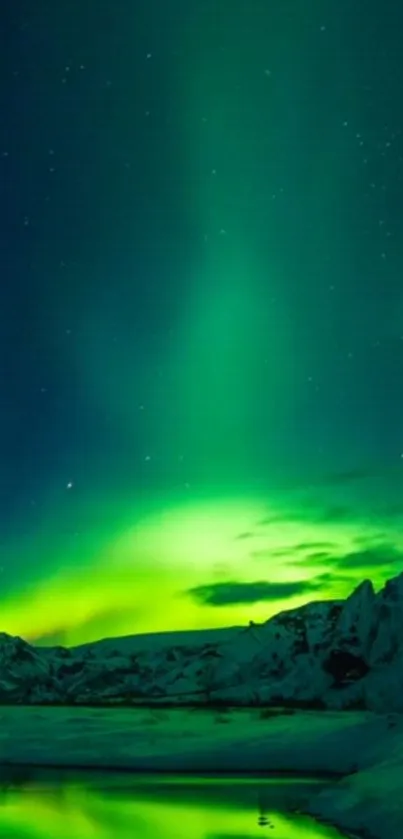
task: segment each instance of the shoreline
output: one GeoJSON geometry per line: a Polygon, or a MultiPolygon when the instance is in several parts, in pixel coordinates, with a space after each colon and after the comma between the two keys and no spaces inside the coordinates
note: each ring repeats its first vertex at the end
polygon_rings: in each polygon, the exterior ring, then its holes
{"type": "Polygon", "coordinates": [[[169,711],[125,710],[54,708],[16,706],[0,709],[0,772],[35,769],[74,770],[85,772],[116,772],[124,774],[230,775],[235,778],[244,775],[288,777],[327,777],[330,783],[310,799],[305,813],[337,828],[345,834],[363,839],[398,839],[403,833],[403,779],[403,715],[382,715],[365,712],[299,712],[262,719],[256,709],[231,710],[223,721],[222,714],[200,711],[198,715],[181,709],[169,711]]]}

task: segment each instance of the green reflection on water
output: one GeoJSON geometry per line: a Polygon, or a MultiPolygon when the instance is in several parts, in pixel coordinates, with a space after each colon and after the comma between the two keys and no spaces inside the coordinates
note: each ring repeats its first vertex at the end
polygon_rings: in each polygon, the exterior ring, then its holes
{"type": "Polygon", "coordinates": [[[265,778],[192,778],[113,776],[80,776],[65,773],[57,775],[43,775],[25,780],[21,777],[0,781],[0,838],[9,839],[259,839],[270,834],[275,839],[337,839],[341,834],[332,827],[319,824],[306,816],[294,814],[290,810],[301,807],[318,788],[318,782],[265,778]]]}

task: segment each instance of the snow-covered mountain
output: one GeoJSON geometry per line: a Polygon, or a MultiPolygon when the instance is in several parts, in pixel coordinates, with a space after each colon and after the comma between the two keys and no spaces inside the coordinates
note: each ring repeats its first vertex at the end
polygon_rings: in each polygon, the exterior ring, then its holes
{"type": "Polygon", "coordinates": [[[375,710],[403,711],[403,574],[389,581],[377,595],[370,582],[365,580],[345,601],[312,602],[300,608],[280,613],[263,624],[223,629],[133,636],[105,640],[69,649],[58,647],[41,648],[30,645],[20,638],[0,633],[0,704],[124,705],[135,704],[208,705],[215,704],[315,706],[325,708],[367,708],[375,710]]]}

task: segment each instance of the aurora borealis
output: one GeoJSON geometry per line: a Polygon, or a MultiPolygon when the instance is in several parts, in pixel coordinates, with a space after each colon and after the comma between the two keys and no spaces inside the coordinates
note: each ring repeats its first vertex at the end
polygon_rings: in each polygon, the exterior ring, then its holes
{"type": "Polygon", "coordinates": [[[40,643],[74,643],[135,632],[221,626],[261,619],[314,598],[344,596],[366,576],[377,585],[403,568],[403,138],[401,38],[402,13],[395,2],[369,0],[355,10],[346,2],[287,0],[143,0],[86,4],[74,0],[5,3],[2,51],[0,150],[1,218],[1,382],[0,629],[40,643]]]}

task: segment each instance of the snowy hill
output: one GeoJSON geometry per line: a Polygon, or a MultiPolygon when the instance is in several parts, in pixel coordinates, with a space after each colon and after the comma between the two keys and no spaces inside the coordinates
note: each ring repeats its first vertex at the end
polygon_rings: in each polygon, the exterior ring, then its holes
{"type": "Polygon", "coordinates": [[[344,601],[312,602],[298,609],[283,612],[263,624],[223,629],[133,636],[105,640],[70,649],[60,647],[36,648],[19,638],[0,633],[0,704],[123,705],[151,704],[190,705],[226,704],[231,705],[289,704],[297,707],[348,708],[366,708],[374,710],[403,711],[403,574],[389,581],[377,595],[370,582],[365,581],[344,601]]]}

